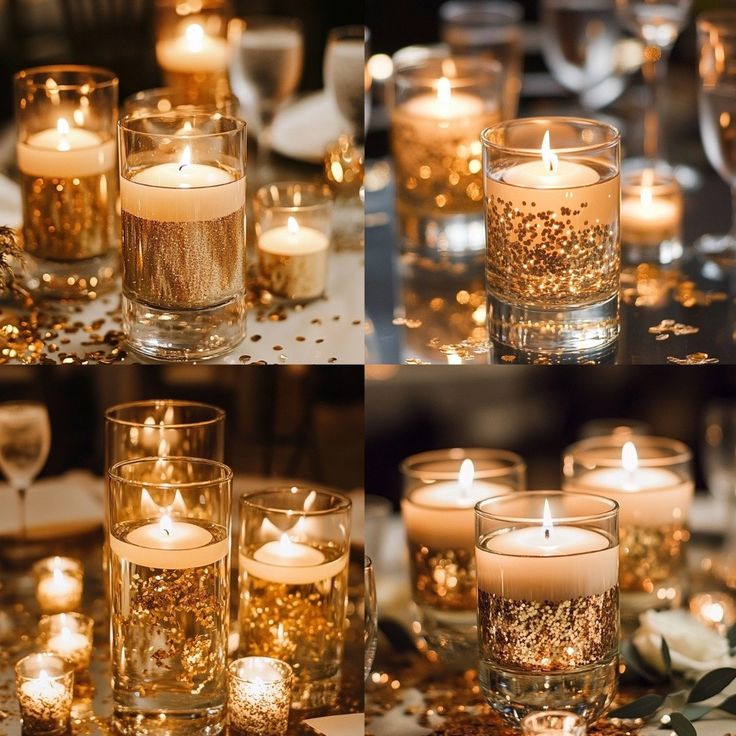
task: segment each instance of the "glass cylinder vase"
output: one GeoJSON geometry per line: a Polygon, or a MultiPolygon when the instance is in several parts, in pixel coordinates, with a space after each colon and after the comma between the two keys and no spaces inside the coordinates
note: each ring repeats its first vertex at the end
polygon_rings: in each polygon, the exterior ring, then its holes
{"type": "Polygon", "coordinates": [[[619,207],[620,193],[620,135],[612,126],[585,119],[547,117],[518,119],[497,124],[483,131],[487,264],[488,330],[493,343],[523,354],[540,354],[556,358],[605,353],[616,340],[619,332],[618,303],[620,264],[619,207]]]}
{"type": "Polygon", "coordinates": [[[17,136],[16,155],[20,173],[23,214],[23,237],[28,285],[32,290],[54,297],[92,297],[111,288],[118,271],[119,222],[117,212],[118,177],[115,126],[118,116],[118,79],[111,71],[87,66],[45,66],[20,71],[14,77],[17,136]]]}
{"type": "Polygon", "coordinates": [[[532,712],[550,709],[572,711],[592,724],[612,702],[616,690],[619,629],[618,578],[618,506],[615,501],[592,495],[562,493],[558,491],[539,491],[500,496],[476,504],[476,550],[478,577],[479,676],[481,688],[490,705],[513,724],[532,712]]]}
{"type": "Polygon", "coordinates": [[[240,651],[243,656],[264,656],[279,659],[291,665],[294,675],[292,709],[310,709],[334,704],[337,697],[343,654],[349,560],[351,504],[349,499],[333,491],[310,486],[306,487],[281,487],[246,493],[240,498],[239,583],[239,609],[240,651]]]}
{"type": "Polygon", "coordinates": [[[245,187],[246,134],[244,122],[217,113],[209,114],[176,111],[156,116],[128,116],[119,123],[121,175],[123,282],[123,326],[130,348],[144,356],[167,360],[203,360],[230,352],[244,338],[245,324],[245,187]]]}
{"type": "Polygon", "coordinates": [[[226,661],[229,612],[229,569],[231,470],[215,461],[181,457],[165,459],[170,470],[161,481],[161,459],[148,458],[119,462],[109,471],[110,499],[111,604],[113,720],[120,733],[171,736],[178,734],[217,734],[224,728],[227,681],[226,661]]]}

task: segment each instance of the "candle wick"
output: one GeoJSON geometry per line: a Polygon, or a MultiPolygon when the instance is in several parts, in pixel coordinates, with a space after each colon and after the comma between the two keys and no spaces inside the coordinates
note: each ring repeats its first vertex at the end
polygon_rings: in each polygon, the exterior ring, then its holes
{"type": "Polygon", "coordinates": [[[187,165],[186,163],[182,163],[178,168],[179,171],[181,172],[187,165]]]}
{"type": "Polygon", "coordinates": [[[544,531],[545,535],[545,539],[548,540],[550,537],[550,531],[549,529],[545,529],[544,531]]]}
{"type": "Polygon", "coordinates": [[[163,529],[163,530],[166,535],[168,536],[170,535],[170,531],[166,528],[163,529]]]}

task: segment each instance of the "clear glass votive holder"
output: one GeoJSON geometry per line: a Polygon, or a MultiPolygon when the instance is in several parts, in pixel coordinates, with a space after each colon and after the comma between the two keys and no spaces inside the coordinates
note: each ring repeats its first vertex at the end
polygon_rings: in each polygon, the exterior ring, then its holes
{"type": "Polygon", "coordinates": [[[92,653],[94,622],[92,618],[75,612],[41,616],[39,624],[39,638],[43,649],[63,657],[69,661],[77,673],[82,673],[88,669],[92,653]]]}
{"type": "Polygon", "coordinates": [[[145,458],[116,463],[109,471],[111,624],[113,723],[120,733],[172,736],[196,733],[218,734],[226,722],[227,668],[226,662],[229,615],[229,575],[231,470],[221,463],[197,458],[179,457],[165,459],[171,469],[170,480],[156,480],[161,459],[145,458]]]}
{"type": "Polygon", "coordinates": [[[304,303],[322,297],[326,291],[329,253],[331,248],[333,198],[328,186],[304,182],[290,181],[266,185],[258,190],[254,202],[259,270],[265,288],[275,296],[291,302],[304,303]]]}
{"type": "Polygon", "coordinates": [[[579,715],[566,711],[544,711],[532,713],[524,718],[520,723],[522,736],[586,736],[587,730],[587,724],[579,715]]]}
{"type": "Polygon", "coordinates": [[[619,504],[620,550],[619,574],[622,619],[627,628],[635,627],[640,613],[650,609],[665,609],[681,605],[683,600],[685,551],[688,537],[687,520],[694,493],[692,454],[689,448],[680,441],[662,437],[609,435],[580,441],[565,449],[563,460],[563,490],[601,495],[614,500],[619,504]]]}
{"type": "Polygon", "coordinates": [[[228,706],[231,729],[244,736],[286,736],[290,709],[293,673],[291,667],[286,663],[270,657],[245,657],[236,660],[229,665],[228,688],[228,706]]]}
{"type": "Polygon", "coordinates": [[[72,665],[62,657],[49,651],[29,655],[19,660],[15,666],[16,693],[20,708],[21,724],[23,734],[42,734],[47,735],[67,733],[73,697],[74,670],[72,665]]]}
{"type": "Polygon", "coordinates": [[[619,331],[618,304],[620,265],[619,209],[620,186],[620,135],[614,127],[596,121],[558,117],[516,119],[483,130],[487,255],[488,328],[492,342],[523,353],[556,356],[591,354],[608,349],[616,341],[619,331]]]}
{"type": "Polygon", "coordinates": [[[312,486],[280,487],[245,493],[240,497],[239,583],[239,609],[240,653],[245,656],[268,656],[287,662],[293,669],[292,708],[303,710],[333,705],[337,698],[343,654],[348,585],[351,501],[337,492],[312,486]]]}
{"type": "Polygon", "coordinates": [[[39,560],[33,567],[33,574],[36,584],[36,597],[41,614],[52,614],[76,611],[80,606],[83,589],[83,567],[81,561],[67,557],[54,556],[39,560]]]}
{"type": "Polygon", "coordinates": [[[23,248],[27,257],[25,267],[28,287],[45,296],[70,298],[95,296],[112,288],[119,268],[119,221],[117,213],[118,178],[115,127],[118,116],[118,79],[112,72],[95,67],[59,65],[32,68],[18,72],[14,78],[17,138],[16,153],[20,176],[23,213],[23,248]]]}
{"type": "Polygon", "coordinates": [[[121,189],[123,278],[123,327],[130,349],[149,358],[178,361],[202,360],[229,353],[245,335],[245,249],[246,127],[243,121],[221,115],[176,111],[162,115],[123,118],[119,124],[121,189]]]}
{"type": "Polygon", "coordinates": [[[394,57],[394,104],[391,116],[391,144],[395,169],[396,203],[403,249],[436,256],[442,254],[459,255],[483,250],[483,185],[480,135],[483,129],[500,120],[503,95],[503,74],[498,62],[479,58],[450,56],[442,49],[425,49],[423,53],[397,53],[394,57]]]}
{"type": "Polygon", "coordinates": [[[174,111],[181,111],[193,113],[212,114],[219,113],[226,116],[233,117],[238,117],[238,100],[230,93],[221,94],[217,96],[214,90],[211,97],[200,97],[194,105],[191,100],[180,88],[166,87],[160,87],[140,91],[128,96],[123,103],[123,115],[139,116],[165,114],[174,111]]]}
{"type": "Polygon", "coordinates": [[[430,646],[442,654],[445,660],[465,660],[477,652],[475,532],[474,506],[480,500],[525,489],[526,466],[522,458],[511,452],[489,449],[450,448],[420,453],[409,457],[402,463],[403,493],[401,512],[408,541],[412,597],[418,609],[421,631],[430,646]]]}
{"type": "Polygon", "coordinates": [[[683,200],[681,188],[673,172],[661,169],[635,167],[631,170],[624,166],[621,182],[621,231],[622,257],[624,264],[653,263],[667,265],[679,260],[684,254],[682,235],[683,200]]]}
{"type": "Polygon", "coordinates": [[[478,576],[479,678],[482,691],[491,707],[513,724],[533,712],[546,709],[569,710],[592,724],[606,711],[616,692],[619,631],[618,572],[618,504],[614,501],[593,495],[538,490],[487,499],[476,504],[476,549],[478,576]]]}
{"type": "Polygon", "coordinates": [[[156,60],[162,72],[166,86],[178,89],[190,104],[199,104],[213,97],[221,97],[229,94],[228,68],[232,51],[228,39],[228,26],[233,14],[230,0],[197,0],[193,2],[182,2],[178,0],[155,0],[156,60]]]}

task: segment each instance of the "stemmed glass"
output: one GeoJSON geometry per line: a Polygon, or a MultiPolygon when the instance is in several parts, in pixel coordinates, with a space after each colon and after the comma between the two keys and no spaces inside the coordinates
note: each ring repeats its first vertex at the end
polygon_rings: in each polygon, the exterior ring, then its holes
{"type": "Polygon", "coordinates": [[[364,641],[364,679],[367,680],[370,674],[377,648],[377,607],[374,566],[370,557],[365,556],[365,618],[364,641]]]}
{"type": "Polygon", "coordinates": [[[678,36],[686,24],[692,0],[615,0],[621,22],[645,44],[642,72],[648,89],[648,101],[644,116],[644,157],[651,162],[662,161],[659,111],[658,107],[661,102],[659,92],[662,83],[666,78],[669,54],[678,36]]]}
{"type": "Polygon", "coordinates": [[[736,509],[736,402],[728,401],[717,401],[709,404],[706,408],[704,418],[703,451],[702,455],[706,482],[709,491],[722,507],[722,512],[729,516],[732,503],[736,509]]]}
{"type": "Polygon", "coordinates": [[[47,409],[42,403],[29,401],[13,401],[0,404],[0,467],[10,486],[17,492],[19,502],[21,540],[27,537],[26,503],[27,491],[45,464],[49,452],[51,432],[47,409]]]}
{"type": "Polygon", "coordinates": [[[341,114],[352,127],[351,133],[358,139],[362,140],[364,133],[366,94],[365,52],[367,37],[367,30],[363,25],[337,27],[330,31],[325,49],[323,74],[325,87],[332,96],[341,114]]]}
{"type": "Polygon", "coordinates": [[[699,72],[700,80],[698,100],[700,132],[707,159],[731,189],[733,204],[731,229],[729,233],[716,235],[706,234],[695,242],[695,249],[706,255],[715,255],[733,263],[736,258],[736,10],[723,10],[701,14],[697,21],[697,34],[699,54],[699,72]]]}

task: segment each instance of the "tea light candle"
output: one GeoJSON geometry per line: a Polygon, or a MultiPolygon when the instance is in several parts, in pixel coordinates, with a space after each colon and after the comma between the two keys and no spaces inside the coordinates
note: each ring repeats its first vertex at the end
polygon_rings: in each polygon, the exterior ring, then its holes
{"type": "Polygon", "coordinates": [[[40,635],[46,649],[58,655],[71,662],[76,672],[82,672],[88,668],[92,652],[94,623],[92,619],[79,613],[68,614],[63,613],[55,615],[42,617],[39,626],[40,635]]]}
{"type": "Polygon", "coordinates": [[[326,234],[312,227],[300,226],[296,218],[289,215],[287,225],[274,227],[261,233],[258,242],[259,261],[261,273],[267,281],[269,290],[276,295],[296,300],[312,299],[321,296],[325,290],[327,271],[327,260],[330,241],[326,234]]]}
{"type": "Polygon", "coordinates": [[[431,548],[440,549],[473,549],[475,536],[474,507],[477,502],[491,497],[510,493],[510,488],[504,485],[475,480],[475,467],[471,459],[467,458],[461,464],[456,481],[439,481],[416,489],[403,499],[401,505],[402,517],[409,539],[431,548]]]}
{"type": "Polygon", "coordinates": [[[621,236],[624,243],[642,246],[657,246],[666,240],[679,237],[682,213],[679,190],[668,187],[658,187],[654,185],[654,170],[646,169],[642,173],[638,183],[625,182],[622,187],[621,218],[621,236]]]}
{"type": "Polygon", "coordinates": [[[190,23],[179,36],[159,40],[156,45],[156,55],[158,64],[162,69],[173,72],[186,73],[212,73],[223,72],[227,69],[229,58],[229,46],[225,39],[207,34],[203,26],[198,23],[190,23]]]}
{"type": "Polygon", "coordinates": [[[569,711],[546,711],[528,714],[520,723],[522,736],[586,736],[587,728],[585,720],[578,715],[569,711]]]}
{"type": "Polygon", "coordinates": [[[55,613],[72,611],[78,607],[81,601],[83,586],[81,562],[73,559],[62,557],[44,558],[37,563],[34,569],[37,578],[36,597],[42,613],[55,613]]]}
{"type": "Polygon", "coordinates": [[[228,706],[231,727],[246,736],[284,736],[287,731],[291,698],[292,676],[292,668],[284,662],[269,657],[245,657],[232,662],[229,667],[228,688],[229,693],[228,706]]]}
{"type": "Polygon", "coordinates": [[[73,694],[74,673],[71,665],[56,654],[44,652],[27,656],[19,661],[16,666],[16,692],[19,703],[23,733],[61,734],[66,730],[70,716],[73,694]]]}

